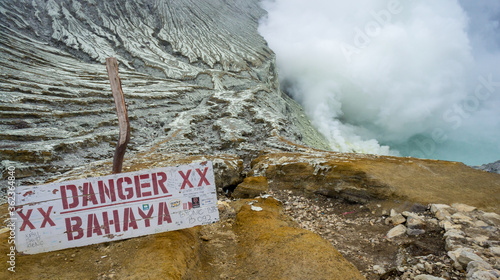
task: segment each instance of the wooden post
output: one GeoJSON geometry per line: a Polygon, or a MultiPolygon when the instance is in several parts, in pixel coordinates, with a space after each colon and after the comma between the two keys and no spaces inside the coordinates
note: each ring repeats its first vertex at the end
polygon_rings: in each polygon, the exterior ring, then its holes
{"type": "Polygon", "coordinates": [[[126,151],[126,147],[130,139],[130,125],[129,121],[124,97],[118,72],[118,66],[116,58],[111,57],[106,59],[106,66],[113,96],[114,98],[117,112],[119,125],[119,137],[117,145],[115,151],[113,162],[113,167],[112,174],[121,173],[124,156],[126,151]]]}

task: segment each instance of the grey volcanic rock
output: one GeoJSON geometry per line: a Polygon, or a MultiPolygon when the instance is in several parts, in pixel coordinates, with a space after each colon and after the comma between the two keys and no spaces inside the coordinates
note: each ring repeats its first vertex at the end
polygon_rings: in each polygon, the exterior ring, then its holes
{"type": "Polygon", "coordinates": [[[499,173],[500,175],[500,160],[495,162],[487,164],[484,164],[480,166],[475,166],[474,168],[482,170],[489,172],[495,173],[499,173]]]}
{"type": "Polygon", "coordinates": [[[105,57],[117,57],[120,67],[120,73],[131,124],[131,139],[126,157],[157,144],[161,153],[178,152],[195,155],[200,154],[234,153],[241,156],[246,165],[263,149],[287,150],[294,149],[276,140],[286,140],[324,149],[329,148],[322,136],[312,127],[298,104],[280,92],[274,55],[257,31],[258,21],[265,13],[258,5],[259,0],[210,1],[178,0],[174,1],[124,0],[95,1],[91,0],[36,0],[32,1],[0,1],[0,145],[1,167],[16,166],[16,177],[24,184],[44,182],[50,176],[89,162],[112,158],[118,135],[117,119],[105,66],[105,57]]]}

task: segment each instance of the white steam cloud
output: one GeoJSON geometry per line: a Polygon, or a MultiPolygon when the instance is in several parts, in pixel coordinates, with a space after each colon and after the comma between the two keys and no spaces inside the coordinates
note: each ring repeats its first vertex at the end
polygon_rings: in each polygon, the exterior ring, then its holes
{"type": "Polygon", "coordinates": [[[396,154],[461,161],[471,164],[480,164],[500,159],[500,30],[500,4],[497,0],[483,1],[428,0],[416,1],[390,0],[277,0],[261,2],[268,14],[261,22],[259,30],[276,54],[283,89],[302,104],[315,125],[329,140],[333,150],[383,154],[396,154]]]}

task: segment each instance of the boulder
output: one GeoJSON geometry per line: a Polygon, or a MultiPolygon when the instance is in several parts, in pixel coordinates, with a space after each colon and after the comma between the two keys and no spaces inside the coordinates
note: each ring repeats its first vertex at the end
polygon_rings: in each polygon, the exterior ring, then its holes
{"type": "Polygon", "coordinates": [[[243,182],[238,185],[233,192],[231,196],[235,198],[253,198],[266,193],[269,191],[269,186],[266,177],[259,176],[257,177],[249,177],[245,178],[243,182]]]}

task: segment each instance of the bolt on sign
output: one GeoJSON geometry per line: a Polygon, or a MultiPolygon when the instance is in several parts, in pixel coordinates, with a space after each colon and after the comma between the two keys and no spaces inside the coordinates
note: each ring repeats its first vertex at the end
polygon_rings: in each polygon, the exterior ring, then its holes
{"type": "Polygon", "coordinates": [[[216,190],[212,162],[204,162],[186,165],[110,175],[108,176],[53,183],[45,185],[18,187],[16,191],[16,247],[19,252],[32,254],[129,238],[213,223],[219,220],[216,190]]]}

